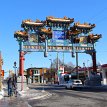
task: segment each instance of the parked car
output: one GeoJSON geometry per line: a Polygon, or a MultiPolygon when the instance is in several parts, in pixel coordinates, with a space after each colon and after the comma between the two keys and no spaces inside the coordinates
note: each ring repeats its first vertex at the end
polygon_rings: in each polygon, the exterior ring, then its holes
{"type": "Polygon", "coordinates": [[[78,88],[80,89],[84,86],[83,85],[82,81],[78,79],[73,79],[75,80],[70,80],[65,84],[65,88],[68,89],[73,89],[78,88]]]}

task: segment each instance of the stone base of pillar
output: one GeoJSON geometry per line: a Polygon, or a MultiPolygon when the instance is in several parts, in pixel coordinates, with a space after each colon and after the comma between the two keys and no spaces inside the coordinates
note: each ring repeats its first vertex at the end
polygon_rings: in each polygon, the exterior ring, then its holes
{"type": "Polygon", "coordinates": [[[23,89],[23,91],[28,89],[27,85],[27,81],[25,76],[23,76],[23,83],[22,80],[22,76],[18,76],[20,77],[17,77],[17,89],[18,91],[22,91],[23,89]]]}
{"type": "Polygon", "coordinates": [[[106,69],[102,69],[102,73],[103,81],[103,85],[107,85],[107,67],[106,69]]]}
{"type": "Polygon", "coordinates": [[[87,79],[85,80],[84,85],[87,86],[101,86],[101,77],[99,75],[95,74],[93,75],[92,75],[87,79]]]}
{"type": "Polygon", "coordinates": [[[32,82],[30,81],[32,81],[30,77],[28,78],[27,79],[27,84],[31,84],[32,82]]]}

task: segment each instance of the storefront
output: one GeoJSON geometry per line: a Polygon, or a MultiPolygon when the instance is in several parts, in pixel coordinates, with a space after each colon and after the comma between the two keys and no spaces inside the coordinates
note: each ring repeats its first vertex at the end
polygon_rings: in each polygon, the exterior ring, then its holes
{"type": "Polygon", "coordinates": [[[38,68],[34,67],[32,68],[28,68],[27,71],[27,79],[28,83],[43,83],[44,78],[45,79],[43,74],[46,73],[46,68],[38,68]]]}

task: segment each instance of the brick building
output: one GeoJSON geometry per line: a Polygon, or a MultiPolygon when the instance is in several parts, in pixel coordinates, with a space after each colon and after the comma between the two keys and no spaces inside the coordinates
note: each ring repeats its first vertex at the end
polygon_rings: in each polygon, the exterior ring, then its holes
{"type": "Polygon", "coordinates": [[[46,74],[47,68],[41,68],[31,67],[33,68],[29,68],[26,70],[27,74],[26,75],[27,79],[27,83],[42,83],[46,81],[47,79],[46,74]]]}

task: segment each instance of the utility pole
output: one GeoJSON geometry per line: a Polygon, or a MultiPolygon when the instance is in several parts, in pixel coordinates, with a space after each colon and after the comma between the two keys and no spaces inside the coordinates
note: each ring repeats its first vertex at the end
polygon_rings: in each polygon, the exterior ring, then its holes
{"type": "Polygon", "coordinates": [[[59,70],[59,56],[57,51],[57,70],[59,70]]]}
{"type": "Polygon", "coordinates": [[[63,53],[63,74],[64,72],[64,51],[63,53]]]}
{"type": "Polygon", "coordinates": [[[79,79],[78,67],[78,52],[76,52],[76,67],[77,79],[79,79]]]}

